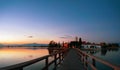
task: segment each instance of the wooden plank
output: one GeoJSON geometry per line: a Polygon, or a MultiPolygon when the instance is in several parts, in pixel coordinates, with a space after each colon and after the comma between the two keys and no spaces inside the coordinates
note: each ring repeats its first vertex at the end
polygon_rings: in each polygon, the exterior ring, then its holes
{"type": "Polygon", "coordinates": [[[84,66],[79,59],[79,55],[78,57],[76,50],[72,49],[67,53],[67,54],[64,59],[64,60],[62,64],[60,64],[60,68],[59,66],[57,70],[85,70],[84,67],[84,66]]]}

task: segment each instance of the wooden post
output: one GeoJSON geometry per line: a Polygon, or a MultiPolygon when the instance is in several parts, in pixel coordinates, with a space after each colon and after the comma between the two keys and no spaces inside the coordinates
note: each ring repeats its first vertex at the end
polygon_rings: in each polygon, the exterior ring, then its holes
{"type": "Polygon", "coordinates": [[[86,58],[86,68],[88,66],[87,61],[87,54],[85,58],[86,58]]]}
{"type": "Polygon", "coordinates": [[[48,56],[45,61],[46,69],[47,70],[48,70],[48,56]]]}
{"type": "Polygon", "coordinates": [[[62,59],[63,61],[64,54],[62,51],[62,59]]]}
{"type": "Polygon", "coordinates": [[[85,63],[84,60],[85,56],[84,58],[84,54],[82,54],[82,59],[83,63],[85,63]]]}
{"type": "Polygon", "coordinates": [[[87,54],[85,57],[85,64],[86,70],[87,70],[88,66],[87,61],[87,54]]]}
{"type": "Polygon", "coordinates": [[[59,53],[59,65],[61,62],[61,53],[59,53]]]}
{"type": "Polygon", "coordinates": [[[56,70],[57,64],[57,54],[55,54],[54,57],[55,62],[54,63],[54,69],[52,70],[56,70]]]}
{"type": "Polygon", "coordinates": [[[56,53],[54,57],[55,63],[55,68],[57,64],[57,55],[56,53]]]}
{"type": "Polygon", "coordinates": [[[95,60],[96,59],[92,59],[92,63],[94,67],[96,67],[95,60]]]}
{"type": "Polygon", "coordinates": [[[81,61],[83,61],[83,54],[79,53],[81,54],[81,61]]]}

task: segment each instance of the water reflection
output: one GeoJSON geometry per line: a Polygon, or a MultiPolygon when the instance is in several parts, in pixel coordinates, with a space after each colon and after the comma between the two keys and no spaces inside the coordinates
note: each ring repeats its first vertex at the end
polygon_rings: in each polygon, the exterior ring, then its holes
{"type": "MultiPolygon", "coordinates": [[[[106,61],[116,65],[120,66],[120,60],[119,62],[120,57],[119,53],[120,55],[120,49],[119,51],[120,48],[118,47],[111,47],[107,48],[109,47],[105,48],[106,47],[102,48],[100,49],[102,50],[87,50],[86,52],[93,55],[98,57],[106,61]]],[[[110,67],[105,65],[101,63],[96,61],[96,66],[98,69],[99,70],[111,70],[111,68],[110,67]]]]}
{"type": "Polygon", "coordinates": [[[119,51],[119,48],[115,47],[116,48],[108,48],[105,47],[101,48],[101,55],[105,56],[108,51],[110,52],[111,51],[117,51],[115,52],[119,51]]]}
{"type": "Polygon", "coordinates": [[[104,55],[105,56],[107,52],[107,48],[102,48],[101,51],[101,55],[104,55]]]}
{"type": "Polygon", "coordinates": [[[118,65],[120,65],[120,60],[119,62],[120,57],[119,53],[120,55],[120,49],[119,51],[120,48],[116,48],[118,47],[114,48],[102,48],[100,49],[102,50],[97,53],[93,54],[93,55],[98,57],[111,63],[118,65]]]}
{"type": "Polygon", "coordinates": [[[87,50],[86,53],[91,54],[95,54],[100,51],[98,50],[87,50]]]}
{"type": "Polygon", "coordinates": [[[85,52],[89,54],[94,54],[92,55],[99,53],[100,52],[102,56],[104,56],[108,53],[106,52],[118,52],[119,50],[119,48],[118,47],[112,48],[114,47],[110,47],[108,48],[105,47],[101,48],[101,50],[92,49],[90,50],[84,50],[85,52]]]}
{"type": "Polygon", "coordinates": [[[33,59],[44,56],[49,54],[48,50],[45,48],[40,48],[26,47],[21,47],[23,48],[17,47],[13,47],[15,48],[9,47],[10,48],[6,47],[8,48],[4,47],[6,48],[0,48],[0,67],[3,67],[15,64],[23,62],[28,61],[32,59],[33,59]]]}

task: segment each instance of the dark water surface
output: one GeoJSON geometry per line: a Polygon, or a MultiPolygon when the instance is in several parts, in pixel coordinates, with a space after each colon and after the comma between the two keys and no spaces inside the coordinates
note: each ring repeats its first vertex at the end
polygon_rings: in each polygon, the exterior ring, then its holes
{"type": "MultiPolygon", "coordinates": [[[[99,51],[93,51],[95,52],[91,51],[92,52],[89,51],[90,54],[94,54],[93,55],[98,57],[106,61],[111,63],[120,67],[120,48],[103,48],[99,51]]],[[[98,69],[99,70],[112,70],[110,67],[103,64],[99,62],[96,62],[96,66],[98,69]]]]}

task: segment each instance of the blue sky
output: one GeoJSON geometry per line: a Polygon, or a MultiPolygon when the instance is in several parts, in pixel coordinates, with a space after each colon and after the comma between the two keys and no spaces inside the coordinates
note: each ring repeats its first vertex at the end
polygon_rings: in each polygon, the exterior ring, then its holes
{"type": "Polygon", "coordinates": [[[61,41],[67,41],[74,40],[74,38],[75,36],[82,37],[82,39],[87,41],[94,42],[120,42],[120,1],[118,0],[0,0],[0,43],[30,43],[34,42],[39,43],[47,43],[51,40],[54,40],[58,42],[61,41]],[[63,37],[65,36],[72,36],[72,38],[63,39],[59,37],[63,37]],[[32,38],[29,38],[29,36],[32,36],[32,38]]]}

